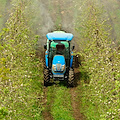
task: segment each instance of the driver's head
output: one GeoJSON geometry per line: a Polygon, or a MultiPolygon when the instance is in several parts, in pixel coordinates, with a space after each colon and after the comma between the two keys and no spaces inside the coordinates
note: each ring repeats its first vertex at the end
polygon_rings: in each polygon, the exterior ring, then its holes
{"type": "Polygon", "coordinates": [[[59,51],[61,51],[65,49],[65,45],[60,43],[61,44],[57,44],[56,47],[56,49],[59,51]]]}

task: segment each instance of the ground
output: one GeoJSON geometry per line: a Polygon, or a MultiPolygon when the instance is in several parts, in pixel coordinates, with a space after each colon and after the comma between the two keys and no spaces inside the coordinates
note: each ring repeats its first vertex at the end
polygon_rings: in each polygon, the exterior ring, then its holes
{"type": "MultiPolygon", "coordinates": [[[[55,104],[57,108],[58,108],[55,112],[58,110],[59,113],[61,107],[59,107],[62,105],[64,107],[65,113],[64,110],[62,116],[66,115],[67,116],[66,112],[66,108],[68,111],[70,108],[70,111],[69,111],[72,117],[72,120],[85,120],[85,116],[81,113],[80,109],[81,101],[78,100],[77,86],[80,85],[80,81],[77,80],[80,78],[80,73],[79,68],[75,68],[75,74],[76,76],[75,80],[76,84],[75,87],[69,88],[68,89],[65,82],[52,84],[50,86],[46,87],[44,87],[44,100],[43,98],[44,107],[43,116],[45,120],[53,120],[53,119],[57,120],[56,116],[54,115],[55,113],[53,113],[54,106],[55,104]],[[55,103],[57,99],[58,96],[61,96],[59,100],[58,101],[60,106],[58,106],[57,107],[58,103],[57,104],[55,103]],[[68,101],[69,106],[65,104],[68,102],[65,101],[67,97],[71,99],[67,99],[68,101]]],[[[63,120],[71,119],[66,117],[67,118],[62,117],[65,119],[63,120]]],[[[59,115],[58,112],[57,114],[59,115]]],[[[62,118],[60,119],[62,120],[62,118]]]]}

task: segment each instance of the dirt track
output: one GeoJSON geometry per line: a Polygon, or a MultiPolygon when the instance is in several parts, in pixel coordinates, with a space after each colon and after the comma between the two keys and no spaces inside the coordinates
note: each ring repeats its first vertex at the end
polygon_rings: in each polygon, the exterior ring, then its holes
{"type": "Polygon", "coordinates": [[[43,98],[44,106],[45,110],[44,110],[42,114],[43,114],[44,120],[53,120],[52,116],[50,112],[51,108],[50,107],[52,106],[48,105],[47,104],[47,88],[44,88],[44,100],[43,98]]]}
{"type": "MultiPolygon", "coordinates": [[[[80,73],[78,69],[75,69],[76,79],[75,78],[76,83],[76,87],[72,88],[68,88],[69,93],[71,97],[70,102],[71,100],[72,114],[73,118],[76,120],[85,120],[85,119],[84,115],[80,113],[80,101],[78,101],[77,89],[77,85],[79,84],[78,78],[80,77],[80,73]]],[[[48,87],[44,87],[44,98],[43,100],[44,104],[44,108],[45,108],[43,112],[43,114],[44,120],[53,120],[52,113],[51,115],[51,111],[52,107],[51,109],[53,102],[54,104],[54,95],[55,97],[54,92],[52,93],[51,91],[51,96],[50,100],[51,98],[51,103],[46,102],[48,101],[47,99],[48,87]]],[[[56,87],[56,90],[59,85],[60,84],[58,84],[54,86],[52,83],[51,87],[54,87],[54,91],[56,87]]],[[[64,93],[63,94],[64,96],[64,93]]]]}
{"type": "Polygon", "coordinates": [[[76,92],[76,88],[71,88],[70,92],[71,96],[72,105],[73,111],[73,115],[75,119],[76,120],[83,120],[83,116],[80,112],[80,101],[77,100],[77,96],[78,97],[76,92]]]}
{"type": "MultiPolygon", "coordinates": [[[[77,97],[77,95],[76,88],[71,88],[70,90],[71,100],[71,104],[73,112],[73,116],[75,120],[84,120],[84,118],[83,114],[80,113],[80,101],[77,100],[78,95],[77,97]]],[[[44,120],[53,120],[53,118],[50,112],[51,108],[51,106],[49,105],[47,105],[47,100],[46,95],[44,100],[46,101],[44,105],[45,109],[43,112],[43,114],[44,120]]],[[[45,93],[46,91],[45,96],[47,93],[47,88],[45,88],[45,93]]]]}

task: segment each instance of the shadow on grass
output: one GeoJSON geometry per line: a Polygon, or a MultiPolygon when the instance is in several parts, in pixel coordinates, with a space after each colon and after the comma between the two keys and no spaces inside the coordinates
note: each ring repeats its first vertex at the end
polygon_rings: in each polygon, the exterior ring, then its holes
{"type": "Polygon", "coordinates": [[[80,71],[78,67],[76,70],[75,68],[75,87],[77,87],[80,83],[81,79],[82,81],[83,79],[84,83],[89,84],[90,83],[90,79],[88,71],[87,73],[84,69],[81,68],[80,71]]]}

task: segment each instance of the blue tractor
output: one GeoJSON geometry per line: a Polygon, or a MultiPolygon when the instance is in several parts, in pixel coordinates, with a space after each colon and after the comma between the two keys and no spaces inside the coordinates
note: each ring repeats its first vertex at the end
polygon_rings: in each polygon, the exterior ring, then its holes
{"type": "Polygon", "coordinates": [[[47,39],[47,44],[44,45],[45,53],[45,57],[44,74],[44,86],[48,86],[51,78],[54,80],[66,80],[69,87],[70,85],[70,87],[74,86],[74,77],[73,60],[73,50],[75,46],[72,46],[71,48],[71,41],[73,38],[73,34],[69,33],[66,33],[62,31],[55,31],[51,33],[49,33],[46,35],[47,39]]]}

